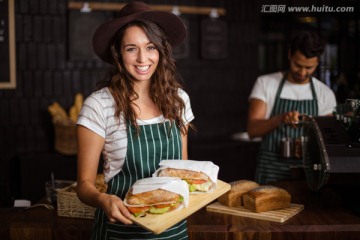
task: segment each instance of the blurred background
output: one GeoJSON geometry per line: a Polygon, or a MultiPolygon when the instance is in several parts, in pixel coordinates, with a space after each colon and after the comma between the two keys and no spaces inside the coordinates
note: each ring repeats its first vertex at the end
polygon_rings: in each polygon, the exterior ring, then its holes
{"type": "MultiPolygon", "coordinates": [[[[186,41],[173,52],[185,90],[190,95],[197,131],[189,134],[189,158],[195,160],[211,160],[220,166],[219,178],[225,181],[254,178],[255,159],[259,143],[238,135],[245,132],[248,106],[248,96],[258,75],[287,69],[287,40],[293,31],[303,29],[315,31],[327,40],[326,50],[321,60],[316,76],[334,90],[339,104],[350,98],[360,98],[360,0],[318,0],[314,1],[270,0],[253,1],[221,0],[158,0],[145,2],[156,7],[161,7],[180,15],[189,30],[186,41]]],[[[76,180],[76,153],[63,153],[55,149],[55,128],[47,107],[57,101],[67,112],[74,103],[74,96],[79,92],[86,98],[94,89],[97,81],[103,77],[108,67],[94,56],[91,46],[91,37],[95,28],[106,19],[116,16],[117,8],[130,1],[99,0],[86,2],[73,0],[23,0],[15,2],[13,12],[7,11],[8,0],[0,3],[1,24],[0,41],[0,165],[0,206],[11,206],[14,199],[24,198],[36,202],[44,196],[44,185],[53,172],[57,179],[76,180]],[[9,46],[12,40],[15,47],[15,81],[11,79],[9,46]],[[8,27],[7,21],[14,17],[14,28],[8,27]],[[14,39],[9,38],[10,30],[14,31],[14,39]]]]}

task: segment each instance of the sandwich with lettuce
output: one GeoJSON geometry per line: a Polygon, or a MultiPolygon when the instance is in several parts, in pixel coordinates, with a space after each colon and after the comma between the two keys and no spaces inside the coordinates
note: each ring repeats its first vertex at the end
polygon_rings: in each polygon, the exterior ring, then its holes
{"type": "Polygon", "coordinates": [[[219,167],[209,161],[182,160],[164,160],[159,163],[161,167],[157,170],[153,176],[162,177],[177,177],[183,180],[188,184],[189,192],[192,193],[204,193],[208,192],[216,187],[218,171],[219,167]]]}
{"type": "Polygon", "coordinates": [[[187,186],[181,179],[177,178],[168,178],[147,178],[139,180],[132,186],[126,195],[124,200],[124,204],[132,214],[136,217],[144,216],[147,214],[162,214],[179,209],[183,207],[187,207],[189,199],[188,191],[187,186]]]}
{"type": "Polygon", "coordinates": [[[191,192],[199,191],[200,192],[208,192],[213,184],[213,183],[210,179],[206,174],[202,172],[198,172],[190,170],[183,169],[167,168],[166,168],[161,171],[160,171],[158,176],[161,177],[165,176],[172,177],[178,177],[184,180],[188,185],[190,193],[191,192]]]}

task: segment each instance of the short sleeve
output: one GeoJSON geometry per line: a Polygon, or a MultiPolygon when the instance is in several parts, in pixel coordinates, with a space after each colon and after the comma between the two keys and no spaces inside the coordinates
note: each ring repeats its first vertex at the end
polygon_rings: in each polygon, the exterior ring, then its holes
{"type": "Polygon", "coordinates": [[[79,118],[78,119],[77,124],[85,127],[96,133],[102,137],[105,138],[106,132],[106,116],[104,107],[102,105],[98,94],[95,92],[85,99],[84,103],[79,114],[79,118]]]}
{"type": "Polygon", "coordinates": [[[322,116],[332,114],[333,112],[334,107],[337,105],[336,97],[333,91],[325,85],[322,83],[321,82],[322,88],[322,89],[320,93],[318,93],[318,95],[319,115],[322,116]]]}
{"type": "Polygon", "coordinates": [[[266,96],[265,85],[264,78],[258,77],[252,89],[251,93],[249,97],[249,101],[251,99],[258,99],[264,101],[262,102],[267,102],[266,96]]]}
{"type": "Polygon", "coordinates": [[[180,89],[179,89],[178,93],[180,97],[181,97],[184,102],[185,106],[185,110],[183,111],[182,118],[185,125],[186,125],[192,121],[195,118],[193,113],[192,110],[189,96],[184,90],[180,89]]]}

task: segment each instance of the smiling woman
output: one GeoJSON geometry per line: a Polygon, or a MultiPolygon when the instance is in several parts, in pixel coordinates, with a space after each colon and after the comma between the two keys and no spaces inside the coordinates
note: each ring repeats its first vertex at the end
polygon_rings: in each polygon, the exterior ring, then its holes
{"type": "MultiPolygon", "coordinates": [[[[172,48],[182,42],[186,36],[186,29],[180,18],[171,13],[151,10],[146,4],[139,2],[132,2],[124,6],[119,13],[119,17],[101,24],[94,33],[93,40],[93,48],[99,58],[113,66],[106,78],[99,82],[96,92],[92,93],[85,101],[79,116],[77,133],[78,137],[78,196],[83,202],[97,208],[93,231],[93,239],[117,238],[126,239],[131,231],[131,238],[144,239],[188,239],[185,219],[163,233],[156,235],[136,225],[129,227],[131,213],[140,209],[126,208],[123,201],[128,190],[137,180],[151,177],[162,159],[187,159],[187,134],[190,123],[194,118],[191,108],[189,96],[182,89],[180,84],[175,77],[177,73],[175,62],[172,56],[172,48]],[[99,156],[103,153],[105,181],[109,184],[107,193],[101,193],[94,188],[94,181],[99,163],[99,156]]],[[[162,206],[162,211],[170,206],[162,206]]],[[[161,210],[154,208],[157,214],[161,210]]]]}
{"type": "Polygon", "coordinates": [[[154,73],[157,67],[159,60],[159,53],[155,45],[148,39],[146,34],[142,28],[138,26],[134,25],[135,26],[129,26],[124,32],[122,42],[121,53],[123,60],[124,65],[126,69],[137,82],[137,84],[145,84],[138,82],[147,81],[147,84],[150,84],[150,78],[154,73]]]}

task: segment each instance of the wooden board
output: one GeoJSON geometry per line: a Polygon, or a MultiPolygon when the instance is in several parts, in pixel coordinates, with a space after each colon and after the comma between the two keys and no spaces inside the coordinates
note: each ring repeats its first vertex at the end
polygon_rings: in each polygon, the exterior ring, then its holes
{"type": "Polygon", "coordinates": [[[211,204],[206,207],[206,210],[211,212],[215,212],[227,214],[252,218],[263,220],[267,220],[270,221],[283,223],[284,222],[304,209],[304,206],[300,204],[291,204],[289,208],[286,208],[277,210],[273,210],[264,212],[256,213],[241,206],[239,207],[231,207],[225,206],[219,203],[220,202],[216,202],[212,204],[211,204]]]}
{"type": "Polygon", "coordinates": [[[190,194],[188,207],[163,214],[155,215],[157,214],[148,214],[144,217],[135,218],[133,215],[131,218],[132,221],[142,227],[157,234],[159,234],[192,214],[203,207],[215,200],[220,196],[229,191],[231,187],[230,184],[224,182],[219,179],[217,183],[217,188],[213,192],[202,194],[190,194]]]}

